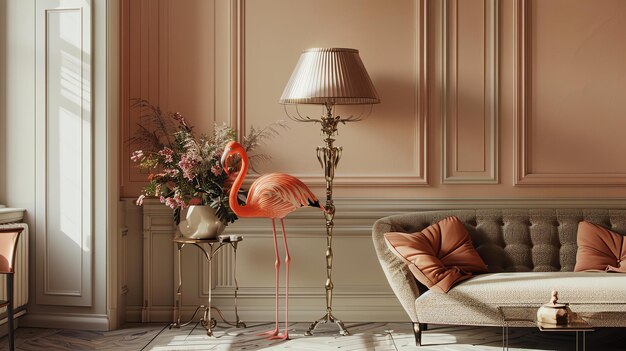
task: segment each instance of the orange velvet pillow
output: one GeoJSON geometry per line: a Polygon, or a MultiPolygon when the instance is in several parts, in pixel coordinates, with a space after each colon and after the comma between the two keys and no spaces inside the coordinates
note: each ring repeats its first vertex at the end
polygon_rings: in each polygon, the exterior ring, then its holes
{"type": "Polygon", "coordinates": [[[419,282],[432,290],[447,293],[454,284],[470,277],[472,272],[487,272],[487,267],[474,248],[468,233],[461,221],[456,217],[450,217],[426,228],[421,232],[411,234],[395,232],[384,233],[386,243],[393,252],[407,263],[410,270],[419,282]]]}
{"type": "Polygon", "coordinates": [[[624,236],[609,230],[603,227],[586,221],[581,221],[578,226],[577,237],[577,243],[578,247],[574,271],[610,271],[626,273],[626,264],[623,263],[626,258],[626,247],[624,244],[624,236]]]}

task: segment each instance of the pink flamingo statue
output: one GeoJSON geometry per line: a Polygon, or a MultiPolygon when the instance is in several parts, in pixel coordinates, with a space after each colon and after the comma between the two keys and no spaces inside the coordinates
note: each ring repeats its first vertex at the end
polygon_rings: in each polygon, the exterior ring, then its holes
{"type": "Polygon", "coordinates": [[[238,153],[241,159],[241,168],[232,185],[229,196],[229,204],[234,213],[239,217],[247,217],[268,218],[272,220],[272,226],[276,259],[275,264],[276,312],[275,316],[276,322],[275,329],[257,335],[267,336],[269,340],[279,339],[284,340],[289,339],[288,330],[288,304],[289,282],[289,267],[291,260],[288,248],[283,219],[291,212],[304,206],[323,208],[316,197],[302,181],[288,174],[274,173],[263,175],[253,182],[248,193],[246,204],[243,206],[238,203],[237,195],[247,173],[249,160],[242,145],[234,141],[227,144],[221,159],[224,170],[228,170],[227,160],[238,153]],[[285,261],[286,266],[285,271],[286,282],[285,291],[285,329],[283,334],[279,334],[278,303],[279,275],[280,266],[275,219],[279,219],[282,230],[286,256],[285,261]]]}

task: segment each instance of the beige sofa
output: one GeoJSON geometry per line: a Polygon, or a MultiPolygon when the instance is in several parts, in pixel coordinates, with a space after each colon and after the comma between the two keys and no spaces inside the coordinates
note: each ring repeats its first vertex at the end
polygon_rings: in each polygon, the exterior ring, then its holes
{"type": "Polygon", "coordinates": [[[626,209],[601,209],[544,208],[540,209],[493,209],[425,211],[386,217],[379,220],[373,225],[373,241],[381,265],[390,285],[413,323],[417,345],[421,345],[421,334],[428,323],[457,325],[502,326],[504,306],[528,306],[528,309],[515,309],[526,313],[529,320],[540,305],[547,302],[553,289],[559,290],[559,302],[569,303],[572,310],[586,319],[595,327],[626,327],[626,274],[597,272],[573,272],[577,252],[576,237],[578,223],[583,220],[604,226],[622,235],[626,234],[626,209]],[[414,233],[449,216],[456,216],[463,221],[478,252],[488,266],[489,273],[475,276],[454,286],[447,294],[431,291],[419,284],[404,263],[389,250],[384,240],[383,234],[390,231],[414,233]]]}

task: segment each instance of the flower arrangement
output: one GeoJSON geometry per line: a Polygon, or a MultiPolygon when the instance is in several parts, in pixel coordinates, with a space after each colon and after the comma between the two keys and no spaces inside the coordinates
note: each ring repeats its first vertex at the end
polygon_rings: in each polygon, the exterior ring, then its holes
{"type": "MultiPolygon", "coordinates": [[[[177,225],[180,220],[180,210],[192,205],[208,205],[215,209],[217,217],[226,225],[235,221],[237,217],[230,208],[228,201],[228,193],[230,189],[230,179],[222,167],[220,159],[227,143],[236,139],[236,132],[227,125],[216,125],[211,135],[202,134],[198,138],[180,113],[165,113],[145,100],[137,100],[134,105],[142,110],[138,132],[129,142],[139,148],[131,154],[131,160],[137,163],[139,168],[149,170],[148,181],[136,203],[141,206],[146,197],[155,197],[174,210],[174,217],[177,225]]],[[[278,135],[278,127],[286,128],[284,121],[279,121],[261,129],[251,128],[242,143],[247,151],[252,151],[264,141],[278,135]]],[[[258,154],[250,156],[251,161],[270,159],[267,155],[258,154]]],[[[242,190],[239,195],[240,200],[245,200],[246,191],[242,190]]],[[[233,164],[229,173],[236,172],[237,164],[233,164]]]]}

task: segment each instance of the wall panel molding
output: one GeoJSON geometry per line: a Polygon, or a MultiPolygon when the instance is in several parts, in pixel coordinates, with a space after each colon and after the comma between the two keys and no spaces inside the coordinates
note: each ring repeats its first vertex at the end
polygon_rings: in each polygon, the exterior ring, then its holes
{"type": "Polygon", "coordinates": [[[92,64],[93,60],[91,19],[92,13],[91,3],[86,0],[70,0],[62,2],[46,0],[36,2],[36,128],[36,212],[36,266],[37,278],[36,303],[41,304],[76,306],[92,306],[93,226],[93,151],[92,64]]]}
{"type": "Polygon", "coordinates": [[[245,0],[235,0],[231,2],[230,16],[231,20],[231,43],[230,47],[231,53],[231,116],[230,123],[237,131],[240,140],[245,134],[245,40],[245,0]]]}
{"type": "Polygon", "coordinates": [[[54,312],[49,312],[47,313],[40,313],[36,314],[28,313],[20,320],[20,324],[24,323],[27,327],[36,328],[49,328],[52,326],[59,328],[81,330],[102,331],[109,330],[109,317],[105,314],[94,314],[84,315],[64,313],[54,312]]]}
{"type": "MultiPolygon", "coordinates": [[[[429,22],[429,0],[415,0],[415,29],[417,41],[415,45],[416,69],[416,89],[415,94],[417,103],[415,119],[416,121],[414,149],[416,160],[416,172],[407,174],[396,174],[392,173],[361,175],[343,175],[340,171],[335,177],[334,186],[355,188],[373,186],[385,187],[412,186],[429,186],[428,173],[428,63],[430,41],[429,22]]],[[[231,79],[231,85],[233,89],[233,100],[231,125],[236,127],[241,138],[245,132],[247,123],[245,90],[246,84],[245,70],[246,60],[246,41],[245,37],[246,27],[246,0],[236,0],[232,2],[231,13],[232,18],[231,49],[232,56],[231,79]]],[[[326,186],[322,171],[318,173],[294,173],[294,175],[310,186],[326,186]]],[[[251,174],[246,181],[253,181],[259,176],[251,174]]]]}
{"type": "MultiPolygon", "coordinates": [[[[483,124],[484,135],[479,153],[482,160],[481,166],[475,169],[460,169],[460,149],[476,149],[475,145],[464,145],[458,135],[464,131],[459,126],[459,118],[466,119],[473,116],[464,115],[459,107],[465,94],[459,94],[459,33],[463,30],[459,26],[459,0],[446,0],[441,2],[443,8],[441,22],[443,43],[442,48],[443,52],[442,75],[442,141],[442,183],[479,184],[498,184],[499,139],[498,122],[498,102],[499,98],[498,77],[498,45],[499,19],[498,1],[492,0],[483,0],[483,16],[481,21],[483,30],[483,58],[480,63],[484,70],[484,87],[482,96],[483,111],[482,118],[474,122],[483,124]]],[[[472,100],[466,103],[475,104],[472,100]]]]}
{"type": "Polygon", "coordinates": [[[138,195],[141,188],[145,185],[148,172],[137,168],[130,158],[132,147],[128,140],[133,136],[142,111],[133,107],[133,99],[144,99],[157,106],[161,106],[165,112],[167,107],[160,105],[167,103],[166,99],[167,95],[162,90],[167,87],[167,71],[162,75],[160,71],[167,67],[167,56],[163,54],[167,46],[167,35],[161,35],[167,28],[167,19],[168,1],[140,0],[136,1],[122,0],[120,4],[120,24],[121,28],[120,45],[120,127],[122,144],[120,148],[120,185],[122,195],[138,195]]]}
{"type": "MultiPolygon", "coordinates": [[[[142,188],[147,182],[148,171],[137,167],[136,163],[130,160],[131,152],[139,146],[130,144],[129,140],[134,136],[141,114],[146,113],[133,106],[133,99],[143,99],[160,108],[164,113],[177,111],[183,113],[199,133],[210,132],[217,121],[217,106],[223,104],[216,95],[219,90],[216,83],[217,57],[224,48],[216,46],[218,16],[228,17],[224,10],[218,15],[218,1],[204,1],[200,0],[181,2],[169,0],[120,0],[121,6],[121,85],[120,100],[121,138],[123,142],[120,152],[120,172],[122,196],[139,195],[142,188]]],[[[219,1],[222,7],[224,1],[219,1]]]]}
{"type": "Polygon", "coordinates": [[[533,119],[540,117],[531,115],[533,101],[530,96],[530,76],[532,72],[529,55],[531,42],[530,29],[531,22],[530,15],[530,0],[517,0],[514,4],[514,58],[515,62],[514,83],[515,88],[514,117],[514,184],[519,185],[539,186],[546,185],[581,186],[621,186],[626,185],[626,173],[619,173],[607,171],[595,173],[543,173],[534,171],[532,167],[531,142],[529,138],[531,132],[530,127],[533,119]]]}
{"type": "Polygon", "coordinates": [[[143,223],[143,296],[141,322],[149,322],[154,321],[153,317],[154,311],[165,308],[172,309],[174,302],[175,290],[174,281],[175,273],[178,269],[178,262],[175,258],[176,248],[171,240],[176,229],[174,225],[171,209],[155,200],[144,204],[143,223]]]}
{"type": "Polygon", "coordinates": [[[128,293],[128,268],[129,228],[126,224],[127,202],[123,201],[118,201],[118,240],[117,257],[119,261],[118,264],[118,287],[120,296],[128,293]]]}

